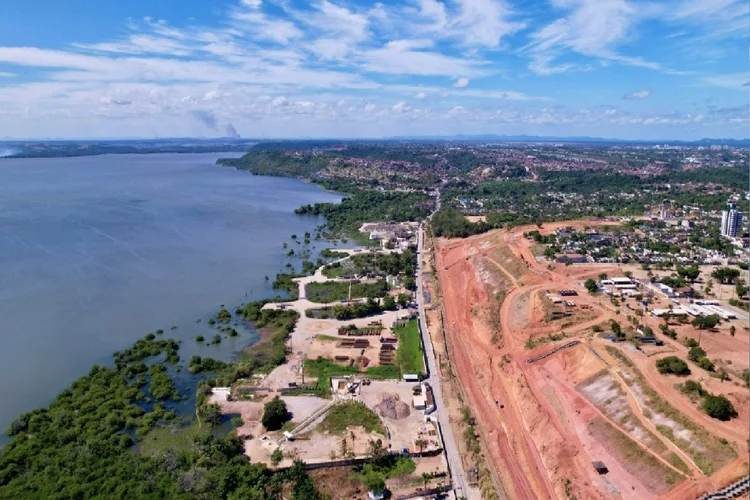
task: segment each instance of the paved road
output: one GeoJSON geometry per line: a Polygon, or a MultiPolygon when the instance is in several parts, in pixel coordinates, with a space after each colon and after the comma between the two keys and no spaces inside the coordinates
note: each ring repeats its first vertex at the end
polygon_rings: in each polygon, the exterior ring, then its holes
{"type": "Polygon", "coordinates": [[[467,490],[465,483],[465,475],[454,436],[451,429],[447,412],[443,400],[441,384],[431,339],[426,321],[422,275],[422,256],[424,249],[424,230],[421,225],[418,231],[418,257],[417,300],[419,315],[419,320],[428,367],[429,373],[428,381],[433,389],[433,393],[437,409],[436,413],[442,431],[443,445],[450,470],[454,487],[454,493],[457,498],[464,497],[471,499],[477,495],[474,490],[467,490]]]}

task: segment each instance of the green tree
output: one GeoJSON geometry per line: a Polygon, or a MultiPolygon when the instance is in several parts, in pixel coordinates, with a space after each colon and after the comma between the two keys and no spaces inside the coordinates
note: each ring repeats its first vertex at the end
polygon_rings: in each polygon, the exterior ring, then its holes
{"type": "Polygon", "coordinates": [[[288,418],[288,412],[286,403],[277,396],[273,399],[264,405],[264,411],[262,421],[263,426],[268,430],[279,430],[288,418]]]}
{"type": "Polygon", "coordinates": [[[721,319],[718,315],[709,315],[707,316],[698,316],[693,319],[691,323],[693,327],[700,329],[712,329],[716,327],[720,323],[721,319]]]}
{"type": "Polygon", "coordinates": [[[608,274],[606,273],[600,273],[598,276],[598,277],[600,281],[607,280],[608,278],[608,274]]]}
{"type": "Polygon", "coordinates": [[[585,287],[589,292],[591,294],[595,293],[598,289],[598,286],[596,282],[591,278],[590,278],[585,281],[584,285],[585,287]]]}
{"type": "Polygon", "coordinates": [[[610,325],[612,329],[613,332],[617,338],[624,338],[625,336],[624,332],[622,330],[621,326],[617,321],[613,320],[611,320],[610,325]]]}
{"type": "Polygon", "coordinates": [[[721,267],[714,270],[711,274],[712,277],[722,283],[733,283],[735,279],[740,276],[740,270],[738,269],[726,267],[721,267]]]}
{"type": "Polygon", "coordinates": [[[405,293],[401,293],[398,297],[398,301],[399,305],[403,308],[407,307],[411,301],[411,297],[410,295],[405,293]]]}
{"type": "Polygon", "coordinates": [[[715,418],[723,421],[727,421],[738,415],[732,404],[726,397],[719,395],[713,395],[709,394],[705,396],[703,403],[703,407],[706,413],[713,418],[715,418]]]}
{"type": "Polygon", "coordinates": [[[382,474],[374,470],[369,470],[362,479],[365,486],[369,492],[378,493],[385,491],[385,480],[382,474]]]}
{"type": "Polygon", "coordinates": [[[657,368],[660,373],[665,374],[686,375],[690,374],[690,369],[685,361],[675,356],[670,356],[657,360],[656,363],[657,368]]]}
{"type": "Polygon", "coordinates": [[[283,460],[283,453],[280,447],[277,447],[272,453],[270,457],[271,464],[275,467],[276,466],[283,460]]]}
{"type": "Polygon", "coordinates": [[[396,310],[397,306],[396,301],[392,296],[388,295],[383,300],[382,306],[384,310],[388,311],[392,311],[396,310]]]}

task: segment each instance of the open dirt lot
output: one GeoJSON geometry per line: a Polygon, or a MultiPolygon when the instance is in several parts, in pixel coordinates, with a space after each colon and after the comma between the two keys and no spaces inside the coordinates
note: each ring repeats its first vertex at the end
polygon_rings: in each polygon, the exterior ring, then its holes
{"type": "Polygon", "coordinates": [[[424,414],[422,410],[415,410],[412,405],[412,384],[404,382],[384,381],[372,381],[370,385],[361,387],[360,398],[367,406],[380,415],[389,435],[389,440],[383,442],[396,452],[406,448],[411,452],[420,451],[415,444],[416,440],[422,438],[430,443],[424,449],[425,451],[439,447],[439,439],[434,430],[434,424],[424,422],[424,414]],[[403,418],[389,418],[382,415],[378,408],[384,395],[396,396],[409,407],[409,414],[403,418]]]}
{"type": "MultiPolygon", "coordinates": [[[[621,498],[679,498],[708,491],[742,474],[737,460],[716,457],[716,473],[707,478],[686,452],[656,429],[661,424],[644,417],[644,405],[633,388],[624,381],[615,360],[603,353],[605,340],[594,337],[591,327],[615,319],[625,326],[628,309],[604,296],[590,296],[581,283],[603,272],[615,277],[623,275],[616,265],[552,265],[537,262],[529,247],[534,246],[522,233],[535,228],[523,227],[509,231],[501,230],[461,240],[442,240],[438,242],[436,267],[439,277],[449,351],[453,366],[475,416],[487,453],[508,498],[621,498]],[[560,290],[575,290],[578,295],[565,299],[576,302],[569,316],[552,321],[544,311],[544,297],[560,290]],[[576,338],[581,343],[535,363],[526,362],[576,338]],[[590,463],[602,459],[610,471],[600,476],[590,463]]],[[[747,423],[738,424],[738,418],[726,424],[709,418],[656,370],[654,361],[670,352],[686,353],[686,347],[668,341],[661,351],[638,353],[637,366],[643,370],[646,382],[667,399],[681,398],[678,407],[687,417],[729,441],[740,454],[747,454],[747,423]]],[[[733,341],[717,340],[714,352],[732,362],[731,366],[743,366],[733,350],[742,350],[747,365],[747,335],[740,336],[739,329],[733,341]]],[[[564,226],[596,226],[597,221],[547,224],[540,230],[544,234],[564,226]]],[[[740,402],[748,389],[725,382],[724,391],[740,402]]],[[[658,318],[647,318],[647,322],[657,332],[658,318]]]]}
{"type": "MultiPolygon", "coordinates": [[[[243,420],[243,426],[237,429],[238,436],[245,438],[245,454],[253,461],[267,462],[270,457],[270,452],[262,446],[261,438],[266,435],[274,441],[280,437],[280,432],[267,433],[263,427],[261,422],[264,404],[275,395],[271,394],[261,401],[228,401],[222,397],[211,396],[209,402],[219,404],[223,414],[240,414],[243,420]]],[[[281,396],[285,402],[292,421],[301,422],[311,415],[318,409],[326,404],[328,400],[310,396],[281,396]]]]}

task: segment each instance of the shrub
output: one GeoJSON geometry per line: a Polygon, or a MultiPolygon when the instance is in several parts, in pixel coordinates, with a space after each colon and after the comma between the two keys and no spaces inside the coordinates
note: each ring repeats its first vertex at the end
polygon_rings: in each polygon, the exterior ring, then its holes
{"type": "Polygon", "coordinates": [[[283,453],[280,448],[276,448],[272,453],[270,458],[272,466],[276,466],[282,461],[283,457],[283,453]]]}
{"type": "Polygon", "coordinates": [[[689,337],[688,336],[685,340],[685,345],[689,348],[699,347],[699,344],[697,340],[693,338],[689,337]]]}
{"type": "Polygon", "coordinates": [[[697,363],[699,359],[705,357],[706,355],[706,351],[701,348],[697,346],[696,346],[694,347],[693,347],[689,350],[688,355],[689,359],[697,363]]]}
{"type": "Polygon", "coordinates": [[[203,335],[200,335],[196,336],[196,341],[198,342],[202,342],[204,341],[204,337],[203,335]]]}
{"type": "Polygon", "coordinates": [[[702,387],[700,383],[692,380],[687,380],[680,389],[682,392],[690,395],[694,394],[702,397],[706,395],[707,393],[702,387]]]}
{"type": "Polygon", "coordinates": [[[679,375],[686,375],[690,374],[690,369],[685,361],[675,356],[669,356],[664,358],[663,358],[656,361],[656,365],[659,372],[663,374],[669,373],[679,375]]]}
{"type": "Polygon", "coordinates": [[[719,396],[707,394],[703,402],[703,407],[706,413],[713,418],[725,421],[737,416],[737,413],[730,401],[726,397],[719,395],[719,396]]]}
{"type": "Polygon", "coordinates": [[[714,371],[715,366],[713,362],[706,357],[701,357],[700,359],[699,357],[697,364],[702,368],[708,371],[714,371]]]}
{"type": "Polygon", "coordinates": [[[262,419],[263,426],[268,430],[279,430],[288,418],[288,413],[286,403],[277,396],[264,406],[264,413],[262,419]]]}

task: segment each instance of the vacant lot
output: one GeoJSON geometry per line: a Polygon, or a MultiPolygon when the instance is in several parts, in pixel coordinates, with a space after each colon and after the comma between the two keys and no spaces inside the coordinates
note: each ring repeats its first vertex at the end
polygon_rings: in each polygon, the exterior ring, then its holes
{"type": "Polygon", "coordinates": [[[397,357],[397,362],[402,374],[407,373],[412,374],[424,373],[424,365],[417,319],[413,319],[408,322],[405,327],[394,329],[398,338],[397,357]]]}
{"type": "MultiPolygon", "coordinates": [[[[348,299],[350,291],[350,282],[318,282],[306,284],[306,291],[307,297],[311,302],[324,303],[334,302],[348,299]]],[[[351,298],[376,298],[383,297],[387,294],[388,286],[385,280],[378,280],[372,283],[351,283],[351,298]]]]}
{"type": "Polygon", "coordinates": [[[645,382],[641,373],[626,356],[616,349],[608,346],[607,351],[620,361],[621,374],[624,380],[630,387],[640,405],[648,410],[648,418],[660,432],[681,449],[691,458],[704,474],[710,475],[728,463],[736,458],[737,454],[733,447],[724,441],[719,440],[705,429],[686,417],[660,396],[645,382]]]}
{"type": "Polygon", "coordinates": [[[667,492],[673,486],[685,478],[668,467],[642,448],[626,435],[611,425],[599,415],[588,423],[588,427],[591,434],[594,438],[607,448],[610,454],[633,476],[639,478],[646,488],[652,493],[660,495],[667,492]]]}
{"type": "Polygon", "coordinates": [[[613,422],[617,424],[633,438],[686,474],[690,474],[689,468],[680,457],[674,453],[653,433],[641,423],[633,412],[629,404],[624,390],[620,383],[605,369],[578,385],[577,389],[588,400],[613,422]]]}

